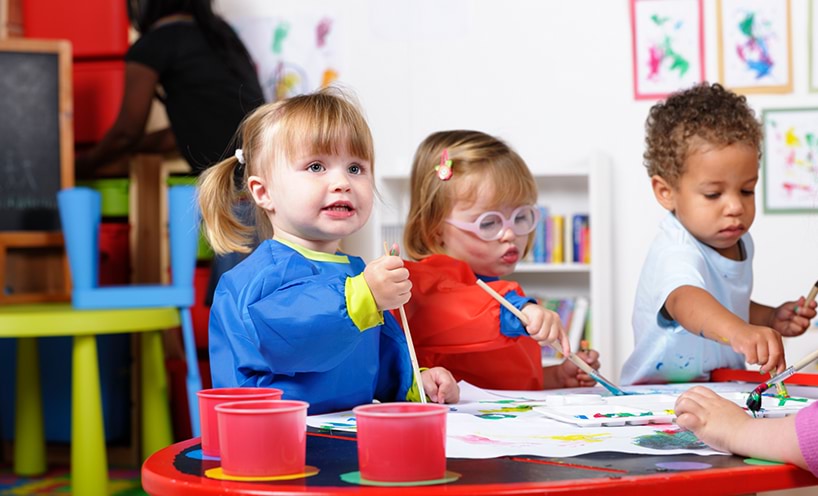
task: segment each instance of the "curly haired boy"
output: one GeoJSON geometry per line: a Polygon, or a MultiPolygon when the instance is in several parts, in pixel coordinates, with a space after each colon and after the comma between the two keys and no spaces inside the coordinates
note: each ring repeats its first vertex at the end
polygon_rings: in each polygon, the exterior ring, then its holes
{"type": "Polygon", "coordinates": [[[640,276],[633,311],[634,351],[624,364],[621,380],[622,384],[707,381],[712,370],[725,367],[743,369],[747,363],[760,365],[761,372],[782,371],[785,366],[782,337],[803,334],[815,313],[816,302],[806,303],[803,297],[774,308],[751,301],[754,246],[749,231],[755,217],[755,189],[758,182],[762,135],[761,127],[746,99],[716,84],[703,83],[674,94],[651,108],[646,124],[646,146],[644,161],[656,199],[668,212],[649,251],[640,276]]]}

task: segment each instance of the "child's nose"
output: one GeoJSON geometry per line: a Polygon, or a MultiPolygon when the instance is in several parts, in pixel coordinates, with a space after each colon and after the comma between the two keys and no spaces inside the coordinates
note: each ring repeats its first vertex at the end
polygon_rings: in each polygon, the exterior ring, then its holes
{"type": "Polygon", "coordinates": [[[504,227],[501,232],[501,235],[500,240],[503,241],[513,241],[516,237],[516,235],[511,227],[504,227]]]}
{"type": "Polygon", "coordinates": [[[744,212],[744,205],[741,198],[733,196],[729,196],[727,200],[726,210],[729,215],[738,215],[744,212]]]}
{"type": "Polygon", "coordinates": [[[334,191],[350,191],[350,182],[346,175],[341,173],[331,175],[331,189],[334,191]]]}

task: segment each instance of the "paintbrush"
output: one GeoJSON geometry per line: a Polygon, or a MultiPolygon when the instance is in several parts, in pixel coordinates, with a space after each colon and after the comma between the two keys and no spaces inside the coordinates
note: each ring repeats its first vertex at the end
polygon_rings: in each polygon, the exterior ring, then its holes
{"type": "MultiPolygon", "coordinates": [[[[818,280],[816,282],[808,294],[805,300],[805,305],[809,305],[809,303],[815,300],[816,296],[818,296],[818,280]]],[[[781,382],[776,385],[777,391],[777,396],[785,398],[789,398],[790,396],[783,382],[781,382]]],[[[773,377],[773,372],[771,372],[769,376],[773,377]]],[[[797,305],[795,308],[796,315],[797,313],[797,305]]]]}
{"type": "MultiPolygon", "coordinates": [[[[414,379],[417,384],[420,402],[425,404],[427,402],[420,371],[419,364],[417,359],[413,342],[409,328],[408,320],[405,311],[404,306],[400,304],[399,311],[400,317],[406,340],[412,366],[414,379]]],[[[386,242],[384,242],[384,250],[386,255],[398,256],[397,244],[395,244],[391,250],[388,247],[386,242]]]]}
{"type": "Polygon", "coordinates": [[[767,381],[760,384],[751,392],[747,399],[746,406],[753,412],[757,412],[761,407],[762,402],[761,395],[772,386],[782,382],[798,371],[805,367],[818,358],[818,349],[803,358],[794,365],[789,367],[781,373],[767,381]]]}
{"type": "MultiPolygon", "coordinates": [[[[571,353],[566,357],[579,368],[596,380],[613,394],[617,396],[628,394],[610,381],[601,376],[598,371],[594,369],[574,353],[571,353]]],[[[518,318],[524,325],[528,325],[528,317],[506,299],[498,293],[482,280],[477,279],[477,285],[480,287],[518,318]]],[[[548,344],[559,353],[563,350],[554,342],[548,344]]]]}

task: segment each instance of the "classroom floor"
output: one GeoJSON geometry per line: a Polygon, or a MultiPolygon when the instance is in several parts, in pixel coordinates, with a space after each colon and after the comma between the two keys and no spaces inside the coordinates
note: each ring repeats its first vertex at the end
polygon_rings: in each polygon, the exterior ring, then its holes
{"type": "MultiPolygon", "coordinates": [[[[10,466],[0,464],[0,495],[71,495],[70,471],[66,468],[53,468],[41,477],[19,477],[13,474],[10,466]]],[[[142,490],[139,469],[119,469],[111,468],[109,472],[109,496],[143,496],[147,494],[142,490]]]]}

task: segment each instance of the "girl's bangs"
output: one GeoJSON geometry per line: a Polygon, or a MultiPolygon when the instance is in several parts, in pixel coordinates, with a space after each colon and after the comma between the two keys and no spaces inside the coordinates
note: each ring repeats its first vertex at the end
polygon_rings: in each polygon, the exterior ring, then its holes
{"type": "Polygon", "coordinates": [[[279,129],[277,143],[287,148],[284,152],[290,160],[298,152],[325,155],[336,155],[344,152],[354,157],[373,163],[374,155],[374,149],[370,132],[366,122],[359,118],[339,112],[313,112],[288,115],[283,118],[276,124],[279,129]]]}

